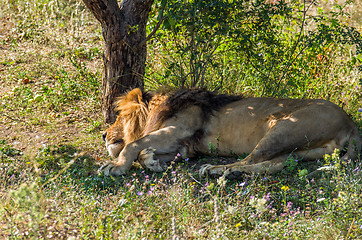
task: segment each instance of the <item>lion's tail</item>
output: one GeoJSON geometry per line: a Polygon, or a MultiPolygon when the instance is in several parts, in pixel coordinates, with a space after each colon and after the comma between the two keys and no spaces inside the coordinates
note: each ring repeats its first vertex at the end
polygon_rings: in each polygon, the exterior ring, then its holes
{"type": "Polygon", "coordinates": [[[348,158],[355,160],[359,159],[358,158],[362,159],[362,150],[361,152],[362,146],[362,141],[361,136],[357,128],[355,128],[350,137],[348,141],[348,147],[347,152],[348,158]]]}

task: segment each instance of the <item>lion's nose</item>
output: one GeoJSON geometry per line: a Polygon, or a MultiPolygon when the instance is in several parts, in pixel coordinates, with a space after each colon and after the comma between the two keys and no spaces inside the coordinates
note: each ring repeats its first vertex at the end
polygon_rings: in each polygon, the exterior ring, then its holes
{"type": "Polygon", "coordinates": [[[107,132],[103,133],[102,137],[104,142],[105,140],[106,142],[106,139],[107,133],[105,133],[107,132]]]}

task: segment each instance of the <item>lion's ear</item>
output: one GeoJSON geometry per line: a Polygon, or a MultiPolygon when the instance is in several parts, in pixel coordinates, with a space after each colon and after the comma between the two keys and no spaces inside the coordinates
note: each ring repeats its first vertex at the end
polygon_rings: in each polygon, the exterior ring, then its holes
{"type": "Polygon", "coordinates": [[[142,90],[138,88],[136,88],[134,89],[129,92],[128,93],[126,97],[126,99],[128,102],[132,102],[141,103],[143,101],[142,94],[142,90]]]}

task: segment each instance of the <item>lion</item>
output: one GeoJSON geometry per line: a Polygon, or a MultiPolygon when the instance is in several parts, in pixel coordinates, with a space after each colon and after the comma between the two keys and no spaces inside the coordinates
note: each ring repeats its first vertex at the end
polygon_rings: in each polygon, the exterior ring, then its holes
{"type": "Polygon", "coordinates": [[[333,153],[335,149],[340,149],[344,154],[343,159],[357,159],[361,151],[361,136],[357,127],[347,114],[338,106],[328,101],[319,99],[286,99],[245,97],[233,95],[218,94],[202,89],[184,89],[166,93],[152,94],[136,88],[121,96],[115,104],[115,110],[119,112],[116,122],[106,130],[103,135],[109,154],[117,160],[107,163],[99,169],[106,175],[118,176],[126,174],[135,160],[139,161],[144,168],[157,172],[164,171],[167,167],[167,162],[174,159],[176,154],[184,159],[196,156],[201,154],[206,155],[210,154],[210,146],[215,146],[217,156],[234,156],[249,153],[246,158],[233,164],[221,165],[214,165],[208,164],[202,165],[199,171],[201,175],[219,176],[223,175],[229,178],[238,178],[245,173],[272,173],[282,170],[285,162],[291,154],[301,160],[308,161],[319,159],[325,155],[333,153]]]}

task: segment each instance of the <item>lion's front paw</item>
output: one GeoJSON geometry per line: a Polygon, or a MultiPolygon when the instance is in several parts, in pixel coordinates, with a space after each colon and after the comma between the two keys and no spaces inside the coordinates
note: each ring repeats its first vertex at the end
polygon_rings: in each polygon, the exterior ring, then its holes
{"type": "Polygon", "coordinates": [[[218,166],[214,166],[210,164],[206,164],[202,165],[199,171],[199,173],[202,177],[206,177],[208,175],[213,177],[216,176],[220,176],[224,174],[224,170],[223,168],[218,166]]]}
{"type": "Polygon", "coordinates": [[[156,157],[154,153],[155,151],[156,150],[150,147],[149,148],[143,149],[140,153],[138,159],[141,165],[145,168],[155,172],[160,172],[164,171],[167,167],[164,163],[160,162],[156,157]]]}
{"type": "Polygon", "coordinates": [[[105,176],[118,176],[125,175],[126,171],[123,167],[115,164],[111,162],[107,162],[109,163],[105,163],[98,171],[99,173],[103,172],[105,176]]]}

